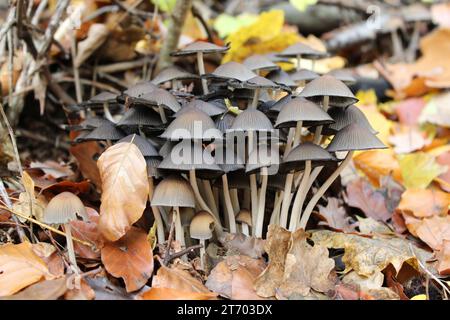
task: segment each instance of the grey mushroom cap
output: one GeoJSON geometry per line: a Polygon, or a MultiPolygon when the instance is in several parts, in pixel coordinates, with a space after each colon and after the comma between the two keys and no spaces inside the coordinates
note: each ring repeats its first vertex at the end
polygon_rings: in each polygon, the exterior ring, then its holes
{"type": "Polygon", "coordinates": [[[349,70],[337,69],[335,69],[328,72],[327,75],[330,75],[343,82],[347,85],[350,85],[356,83],[356,79],[349,70]]]}
{"type": "Polygon", "coordinates": [[[192,188],[188,181],[180,176],[171,175],[171,176],[164,178],[155,188],[153,196],[151,202],[151,206],[183,207],[190,207],[195,208],[195,196],[192,188]]]}
{"type": "Polygon", "coordinates": [[[333,118],[335,122],[323,128],[322,132],[327,135],[332,135],[339,131],[348,125],[354,123],[359,124],[360,126],[368,128],[373,135],[379,133],[372,127],[364,114],[358,107],[354,105],[350,105],[349,107],[345,108],[333,107],[328,110],[328,114],[333,118]]]}
{"type": "Polygon", "coordinates": [[[275,125],[276,128],[289,127],[295,127],[298,121],[302,121],[304,127],[313,126],[328,124],[335,121],[321,108],[316,104],[304,98],[300,97],[296,97],[284,105],[278,115],[275,125]]]}
{"type": "Polygon", "coordinates": [[[117,94],[110,92],[105,91],[96,95],[85,102],[84,101],[83,105],[101,105],[105,103],[116,103],[117,101],[117,94]]]}
{"type": "Polygon", "coordinates": [[[229,129],[231,128],[232,124],[233,123],[236,116],[233,114],[229,112],[225,113],[216,119],[215,124],[217,129],[224,133],[229,129]]]}
{"type": "Polygon", "coordinates": [[[116,141],[121,139],[125,137],[125,133],[115,126],[113,123],[109,122],[110,123],[105,123],[92,131],[83,138],[84,141],[98,141],[105,140],[116,141]]]}
{"type": "Polygon", "coordinates": [[[293,63],[290,59],[286,57],[282,57],[278,55],[280,53],[278,52],[269,52],[271,53],[266,53],[264,56],[271,61],[275,63],[278,62],[284,63],[293,64],[293,63]]]}
{"type": "Polygon", "coordinates": [[[285,49],[280,53],[278,55],[282,57],[287,57],[294,58],[298,56],[299,55],[302,57],[309,59],[320,59],[328,56],[329,55],[325,52],[319,51],[315,49],[314,49],[303,43],[299,42],[297,43],[292,45],[285,49]]]}
{"type": "Polygon", "coordinates": [[[279,150],[277,146],[272,144],[273,145],[268,146],[264,144],[259,144],[257,149],[256,147],[250,154],[246,166],[246,174],[254,173],[260,169],[264,167],[270,167],[273,165],[279,165],[280,161],[279,150]]]}
{"type": "Polygon", "coordinates": [[[173,56],[179,56],[197,54],[195,53],[201,52],[205,54],[215,53],[222,52],[229,50],[230,46],[219,46],[213,43],[206,42],[202,41],[198,41],[192,43],[177,51],[171,53],[170,55],[173,56]]]}
{"type": "Polygon", "coordinates": [[[277,101],[273,104],[267,112],[269,114],[273,114],[275,115],[279,113],[287,103],[289,103],[293,98],[294,100],[295,96],[288,94],[277,101]]]}
{"type": "Polygon", "coordinates": [[[125,90],[122,95],[122,98],[127,98],[136,99],[141,97],[144,95],[149,93],[158,88],[156,85],[149,81],[145,81],[147,82],[141,82],[134,85],[125,90]]]}
{"type": "Polygon", "coordinates": [[[310,142],[306,142],[300,144],[291,150],[283,160],[280,166],[280,171],[284,173],[292,171],[299,171],[304,169],[306,161],[311,161],[312,167],[328,165],[338,160],[329,152],[318,145],[310,142]]]}
{"type": "Polygon", "coordinates": [[[147,166],[147,176],[150,177],[157,179],[158,179],[163,176],[163,174],[158,168],[159,164],[160,166],[161,161],[160,157],[145,157],[146,162],[147,166]]]}
{"type": "Polygon", "coordinates": [[[181,110],[181,105],[173,95],[166,90],[158,88],[148,93],[144,94],[135,100],[138,104],[139,103],[146,105],[161,106],[174,112],[181,110]]]}
{"type": "Polygon", "coordinates": [[[313,80],[307,84],[302,91],[299,96],[304,97],[315,102],[321,102],[324,96],[329,96],[329,105],[332,106],[342,107],[346,107],[357,102],[358,100],[353,94],[349,88],[341,81],[332,76],[328,75],[325,75],[313,80]]]}
{"type": "Polygon", "coordinates": [[[160,137],[169,140],[191,139],[194,140],[207,140],[222,139],[222,133],[216,128],[212,119],[204,112],[196,108],[192,108],[175,118],[160,137]]]}
{"type": "Polygon", "coordinates": [[[240,131],[258,131],[273,132],[274,130],[271,122],[267,116],[259,110],[250,108],[245,110],[236,117],[233,122],[232,127],[226,131],[229,133],[240,131]]]}
{"type": "Polygon", "coordinates": [[[200,77],[197,75],[193,74],[181,69],[181,68],[175,66],[171,66],[162,70],[151,82],[156,85],[158,85],[169,81],[176,80],[192,80],[197,79],[200,77]]]}
{"type": "Polygon", "coordinates": [[[288,73],[280,69],[279,70],[275,70],[270,72],[266,77],[270,80],[282,86],[284,86],[288,88],[295,88],[298,86],[297,85],[293,80],[288,73]]]}
{"type": "Polygon", "coordinates": [[[246,81],[242,82],[230,80],[229,82],[229,86],[232,87],[236,88],[255,89],[276,89],[280,88],[278,84],[266,78],[260,76],[256,76],[246,81]]]}
{"type": "Polygon", "coordinates": [[[117,124],[117,126],[136,126],[149,127],[153,127],[157,128],[162,126],[161,118],[160,118],[159,114],[150,108],[145,106],[141,106],[137,105],[127,110],[120,120],[117,124]]]}
{"type": "Polygon", "coordinates": [[[70,192],[62,192],[51,199],[44,211],[43,217],[42,219],[44,223],[51,224],[64,224],[77,220],[77,216],[81,217],[84,220],[88,220],[87,214],[84,205],[78,196],[70,192]]]}
{"type": "Polygon", "coordinates": [[[198,99],[194,99],[184,106],[177,112],[176,112],[174,116],[177,117],[182,114],[191,109],[191,108],[195,108],[200,110],[204,112],[209,116],[211,117],[219,115],[224,113],[227,111],[226,107],[222,108],[215,104],[208,102],[203,101],[198,99]]]}
{"type": "Polygon", "coordinates": [[[154,157],[159,156],[159,154],[155,147],[146,139],[140,135],[132,134],[125,137],[118,141],[118,143],[123,142],[130,142],[132,141],[138,148],[144,157],[154,157]]]}
{"type": "Polygon", "coordinates": [[[231,80],[246,81],[257,76],[255,73],[242,64],[235,62],[231,61],[221,65],[216,68],[212,73],[203,75],[202,77],[207,78],[213,78],[221,80],[231,80]]]}
{"type": "Polygon", "coordinates": [[[110,123],[110,121],[104,118],[95,116],[96,117],[89,117],[84,120],[80,123],[76,125],[67,125],[67,129],[75,131],[94,129],[106,123],[110,123]]]}
{"type": "Polygon", "coordinates": [[[244,60],[243,63],[246,67],[253,71],[264,70],[269,71],[279,69],[280,67],[270,60],[270,59],[263,55],[256,54],[249,57],[244,60]]]}
{"type": "Polygon", "coordinates": [[[211,238],[213,234],[212,233],[214,229],[214,225],[215,221],[211,214],[206,211],[198,211],[192,219],[190,226],[190,234],[191,238],[201,240],[207,240],[211,238]]]}
{"type": "Polygon", "coordinates": [[[289,74],[292,80],[295,81],[307,81],[305,82],[311,81],[319,77],[320,76],[316,73],[310,70],[306,69],[301,69],[299,70],[289,74]]]}
{"type": "Polygon", "coordinates": [[[338,132],[336,134],[326,149],[330,152],[363,150],[376,149],[383,149],[387,148],[375,135],[371,133],[369,129],[361,126],[354,123],[347,126],[338,132]]]}

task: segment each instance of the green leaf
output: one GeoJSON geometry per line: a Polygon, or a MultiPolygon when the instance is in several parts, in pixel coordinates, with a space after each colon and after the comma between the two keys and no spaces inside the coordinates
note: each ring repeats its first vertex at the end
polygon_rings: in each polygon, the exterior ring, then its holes
{"type": "Polygon", "coordinates": [[[240,28],[251,24],[257,20],[257,16],[250,14],[245,13],[235,17],[227,14],[220,14],[215,20],[213,26],[218,33],[220,37],[224,38],[230,34],[236,31],[240,28]]]}
{"type": "Polygon", "coordinates": [[[313,5],[317,3],[317,0],[290,0],[291,5],[295,7],[298,10],[302,12],[306,10],[308,6],[313,5]]]}
{"type": "Polygon", "coordinates": [[[177,0],[151,0],[152,3],[157,6],[160,11],[167,12],[172,12],[177,0]]]}

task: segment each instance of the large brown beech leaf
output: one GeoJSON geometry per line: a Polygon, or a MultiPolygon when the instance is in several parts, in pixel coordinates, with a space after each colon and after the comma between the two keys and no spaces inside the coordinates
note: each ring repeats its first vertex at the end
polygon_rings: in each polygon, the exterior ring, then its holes
{"type": "Polygon", "coordinates": [[[96,141],[89,141],[74,145],[70,147],[70,153],[77,159],[79,166],[80,171],[85,178],[91,180],[100,191],[101,188],[101,181],[99,171],[94,160],[94,156],[101,153],[103,149],[99,145],[96,141]]]}
{"type": "Polygon", "coordinates": [[[146,161],[137,147],[132,143],[123,142],[114,145],[106,150],[100,157],[97,163],[99,169],[102,182],[102,191],[100,211],[99,230],[106,239],[110,241],[115,241],[124,236],[130,226],[134,223],[141,217],[146,206],[149,191],[146,161]]]}
{"type": "Polygon", "coordinates": [[[80,220],[76,220],[71,222],[72,232],[73,236],[85,241],[87,241],[95,245],[95,248],[81,244],[77,242],[74,242],[74,249],[78,256],[83,258],[90,259],[98,259],[100,256],[100,249],[103,245],[103,240],[98,230],[99,215],[93,208],[86,207],[86,212],[88,217],[87,221],[80,220]]]}
{"type": "Polygon", "coordinates": [[[105,244],[101,251],[101,259],[107,271],[115,277],[120,277],[124,280],[127,292],[131,292],[139,289],[143,287],[151,276],[153,271],[153,256],[151,246],[147,239],[147,234],[138,228],[132,227],[125,236],[115,242],[105,244]]]}

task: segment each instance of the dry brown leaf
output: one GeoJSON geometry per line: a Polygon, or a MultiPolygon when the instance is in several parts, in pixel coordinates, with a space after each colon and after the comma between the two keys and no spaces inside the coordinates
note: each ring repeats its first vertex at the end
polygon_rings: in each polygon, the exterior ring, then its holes
{"type": "Polygon", "coordinates": [[[7,244],[0,246],[0,297],[14,294],[25,287],[38,281],[44,278],[48,280],[52,280],[56,277],[50,273],[44,261],[34,253],[32,245],[28,242],[24,242],[20,244],[7,244]]]}
{"type": "Polygon", "coordinates": [[[133,223],[135,223],[142,215],[147,203],[149,188],[147,177],[147,168],[145,159],[134,143],[122,142],[109,147],[100,157],[97,163],[99,169],[102,182],[102,190],[100,211],[99,230],[106,239],[110,241],[116,241],[124,235],[133,223]]]}
{"type": "Polygon", "coordinates": [[[394,179],[397,181],[401,181],[401,177],[400,168],[399,164],[392,150],[390,148],[385,150],[371,150],[362,152],[353,157],[353,161],[356,168],[362,171],[367,177],[371,183],[374,187],[379,187],[382,179],[384,177],[392,174],[394,179]]]}
{"type": "Polygon", "coordinates": [[[170,288],[156,288],[154,287],[149,290],[139,295],[139,298],[143,300],[209,300],[216,299],[217,294],[212,292],[206,293],[192,292],[188,292],[170,288]]]}
{"type": "Polygon", "coordinates": [[[57,277],[64,276],[65,266],[63,259],[58,252],[54,246],[48,243],[44,242],[40,242],[32,245],[32,249],[34,253],[40,257],[46,264],[51,274],[57,277]]]}
{"type": "Polygon", "coordinates": [[[242,255],[235,255],[231,256],[227,256],[224,260],[217,264],[211,272],[205,285],[210,290],[217,293],[226,298],[234,300],[253,300],[262,299],[256,293],[254,289],[254,283],[258,275],[263,271],[266,266],[262,259],[254,259],[250,257],[242,255]]]}
{"type": "Polygon", "coordinates": [[[282,227],[275,225],[269,225],[265,247],[265,249],[269,257],[269,262],[266,268],[258,277],[255,282],[255,288],[258,295],[266,298],[275,296],[276,290],[282,282],[284,273],[286,258],[290,243],[291,233],[282,227]]]}
{"type": "Polygon", "coordinates": [[[49,179],[58,179],[71,176],[75,174],[74,173],[68,165],[59,163],[51,160],[48,160],[44,162],[34,161],[30,163],[30,168],[42,170],[45,174],[44,178],[49,179]]]}
{"type": "Polygon", "coordinates": [[[398,102],[395,106],[395,111],[398,117],[399,123],[406,125],[414,126],[418,124],[420,115],[425,106],[425,100],[422,96],[418,98],[412,98],[403,100],[398,102]]]}
{"type": "Polygon", "coordinates": [[[62,277],[57,279],[51,280],[45,280],[34,284],[30,286],[18,293],[14,295],[1,298],[0,300],[56,300],[60,297],[65,293],[67,289],[66,284],[66,278],[62,277]]]}
{"type": "Polygon", "coordinates": [[[165,266],[161,266],[158,270],[157,274],[153,277],[152,284],[152,288],[167,288],[177,290],[182,292],[201,293],[210,293],[207,287],[203,285],[201,281],[191,276],[189,272],[175,267],[169,268],[165,266]]]}
{"type": "Polygon", "coordinates": [[[450,275],[450,240],[444,240],[442,245],[442,249],[436,253],[436,257],[438,261],[437,268],[439,274],[444,275],[450,275]]]}
{"type": "Polygon", "coordinates": [[[329,253],[327,248],[318,244],[311,246],[306,241],[306,233],[301,229],[292,234],[290,248],[286,256],[285,268],[284,272],[283,281],[279,288],[279,292],[277,292],[277,296],[289,297],[308,296],[311,290],[324,293],[333,288],[334,284],[329,277],[331,272],[334,268],[335,264],[333,259],[329,258],[329,253]]]}
{"type": "Polygon", "coordinates": [[[398,154],[408,153],[422,149],[428,145],[432,142],[426,135],[425,133],[420,131],[418,128],[414,127],[403,126],[395,133],[389,137],[389,143],[394,146],[394,151],[398,154]]]}
{"type": "Polygon", "coordinates": [[[264,250],[265,240],[260,238],[250,237],[240,233],[234,234],[228,233],[224,233],[220,239],[221,244],[232,254],[240,254],[248,256],[254,258],[260,258],[264,254],[264,250]]]}
{"type": "Polygon", "coordinates": [[[115,277],[119,277],[123,278],[126,286],[127,292],[135,291],[143,287],[152,275],[153,269],[153,256],[151,246],[147,239],[147,234],[143,231],[133,226],[124,237],[113,243],[107,242],[101,250],[101,259],[107,271],[115,277]]]}
{"type": "Polygon", "coordinates": [[[64,299],[67,300],[94,300],[95,298],[95,293],[93,289],[92,289],[84,278],[82,278],[80,284],[80,288],[78,289],[75,288],[67,290],[65,294],[64,295],[64,299]]]}
{"type": "Polygon", "coordinates": [[[93,208],[86,207],[86,212],[89,219],[85,221],[83,220],[77,220],[70,223],[72,228],[72,232],[73,236],[84,241],[87,241],[94,244],[96,248],[84,245],[74,241],[74,248],[77,255],[83,258],[90,259],[98,259],[100,256],[100,249],[103,245],[103,240],[99,232],[98,227],[99,215],[93,208]]]}
{"type": "Polygon", "coordinates": [[[74,60],[75,67],[79,67],[101,46],[105,42],[109,34],[108,28],[104,24],[96,23],[91,25],[87,35],[86,39],[78,43],[78,51],[76,56],[74,60]]]}
{"type": "Polygon", "coordinates": [[[357,224],[361,234],[370,235],[389,235],[391,236],[395,234],[387,225],[379,221],[375,220],[372,218],[365,218],[357,217],[358,221],[357,224]]]}
{"type": "Polygon", "coordinates": [[[386,221],[391,218],[391,213],[387,209],[384,195],[380,192],[376,190],[367,182],[360,178],[349,183],[346,188],[346,201],[349,206],[355,207],[361,209],[367,217],[370,217],[376,220],[386,221]]]}
{"type": "Polygon", "coordinates": [[[92,181],[98,190],[101,190],[101,184],[102,186],[99,170],[94,159],[94,156],[101,154],[103,150],[97,142],[93,141],[79,143],[70,147],[70,152],[77,160],[79,165],[79,169],[82,173],[83,177],[92,181]]]}
{"type": "Polygon", "coordinates": [[[447,194],[438,190],[430,189],[408,189],[402,194],[400,202],[396,210],[401,213],[406,214],[411,214],[417,218],[431,217],[436,215],[440,216],[447,215],[448,207],[450,203],[450,200],[447,194]]]}
{"type": "Polygon", "coordinates": [[[340,199],[332,197],[328,197],[328,202],[326,207],[318,205],[320,215],[326,220],[326,224],[321,222],[318,224],[325,224],[334,229],[349,232],[355,231],[355,226],[350,224],[350,219],[342,205],[342,201],[340,199]]]}
{"type": "Polygon", "coordinates": [[[450,191],[450,152],[446,152],[442,154],[438,156],[437,155],[436,162],[439,164],[447,167],[448,168],[446,172],[441,174],[438,178],[440,179],[438,182],[443,190],[449,193],[450,191]]]}
{"type": "Polygon", "coordinates": [[[375,238],[377,237],[369,238],[360,236],[353,234],[348,234],[332,232],[327,230],[323,230],[312,233],[312,239],[315,244],[323,245],[329,248],[343,248],[345,252],[342,259],[346,267],[345,273],[351,270],[355,270],[359,275],[368,277],[375,273],[383,270],[391,263],[398,273],[404,263],[408,263],[418,270],[419,268],[417,261],[418,258],[425,266],[427,261],[431,257],[431,253],[416,247],[413,254],[410,249],[410,242],[404,239],[396,238],[375,238]]]}
{"type": "Polygon", "coordinates": [[[419,238],[423,241],[434,250],[443,250],[444,240],[450,240],[450,215],[444,216],[446,217],[433,216],[430,218],[425,218],[419,221],[415,228],[415,232],[419,238]]]}
{"type": "Polygon", "coordinates": [[[343,283],[357,286],[360,290],[371,289],[378,289],[382,287],[384,279],[384,276],[382,272],[378,271],[367,277],[359,275],[356,271],[351,271],[342,278],[343,283]]]}

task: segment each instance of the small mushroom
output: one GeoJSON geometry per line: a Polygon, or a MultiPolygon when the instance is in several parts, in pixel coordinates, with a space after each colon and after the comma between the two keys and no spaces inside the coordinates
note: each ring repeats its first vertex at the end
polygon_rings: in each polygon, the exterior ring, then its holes
{"type": "Polygon", "coordinates": [[[278,70],[280,67],[271,61],[270,59],[263,55],[256,54],[251,56],[247,58],[243,61],[243,65],[244,65],[251,70],[257,73],[258,75],[260,71],[267,71],[278,70]]]}
{"type": "Polygon", "coordinates": [[[139,105],[135,105],[126,111],[122,117],[117,124],[118,127],[137,127],[140,132],[144,128],[158,129],[162,127],[162,123],[159,115],[153,110],[145,106],[139,105]]]}
{"type": "Polygon", "coordinates": [[[363,127],[366,127],[372,134],[377,134],[377,131],[373,128],[360,108],[354,105],[351,105],[346,108],[333,107],[328,110],[328,114],[332,117],[335,122],[328,125],[324,126],[323,133],[327,135],[333,135],[350,124],[355,123],[363,127]]]}
{"type": "Polygon", "coordinates": [[[158,157],[159,155],[158,151],[156,149],[148,140],[144,138],[139,135],[133,134],[132,134],[125,137],[118,141],[118,143],[123,142],[133,142],[138,148],[144,157],[158,157]]]}
{"type": "Polygon", "coordinates": [[[191,238],[199,240],[199,241],[202,246],[200,249],[201,268],[204,269],[205,265],[206,245],[206,240],[209,240],[212,236],[212,231],[214,228],[214,220],[208,212],[204,211],[199,211],[193,218],[190,225],[190,234],[191,238]]]}
{"type": "Polygon", "coordinates": [[[171,110],[172,112],[176,112],[181,109],[181,105],[173,95],[167,91],[161,88],[157,88],[148,93],[144,93],[139,97],[135,99],[135,102],[141,104],[155,106],[160,115],[161,120],[164,124],[168,122],[164,111],[164,108],[171,110]]]}
{"type": "Polygon", "coordinates": [[[250,235],[249,228],[253,227],[252,226],[252,220],[250,211],[247,209],[241,209],[237,215],[236,217],[236,221],[240,223],[241,223],[242,233],[247,236],[249,236],[250,235]]]}
{"type": "Polygon", "coordinates": [[[186,112],[189,111],[193,108],[200,110],[208,115],[208,116],[212,117],[223,114],[227,111],[226,107],[221,107],[215,104],[208,102],[203,101],[198,99],[194,99],[184,106],[177,112],[176,112],[174,116],[177,117],[186,112]]]}
{"type": "Polygon", "coordinates": [[[190,73],[178,67],[174,66],[171,66],[164,69],[160,72],[156,76],[151,82],[156,85],[159,85],[169,81],[172,82],[172,90],[176,90],[178,86],[178,82],[182,80],[194,80],[199,78],[199,76],[190,73]]]}
{"type": "Polygon", "coordinates": [[[111,145],[111,141],[116,141],[121,139],[125,137],[125,133],[114,125],[113,123],[109,122],[103,124],[92,131],[83,138],[83,141],[107,141],[108,145],[111,145]]]}
{"type": "Polygon", "coordinates": [[[301,67],[301,59],[304,58],[314,60],[323,58],[327,56],[327,53],[312,48],[304,43],[299,42],[292,45],[283,50],[278,56],[292,58],[297,58],[297,65],[296,63],[297,72],[301,67]]]}
{"type": "Polygon", "coordinates": [[[62,192],[51,199],[44,211],[42,219],[44,223],[51,224],[63,224],[66,236],[69,259],[70,263],[76,272],[79,272],[74,249],[70,222],[77,220],[77,216],[81,217],[82,219],[87,220],[87,216],[84,204],[82,202],[77,195],[70,192],[62,192]]]}

